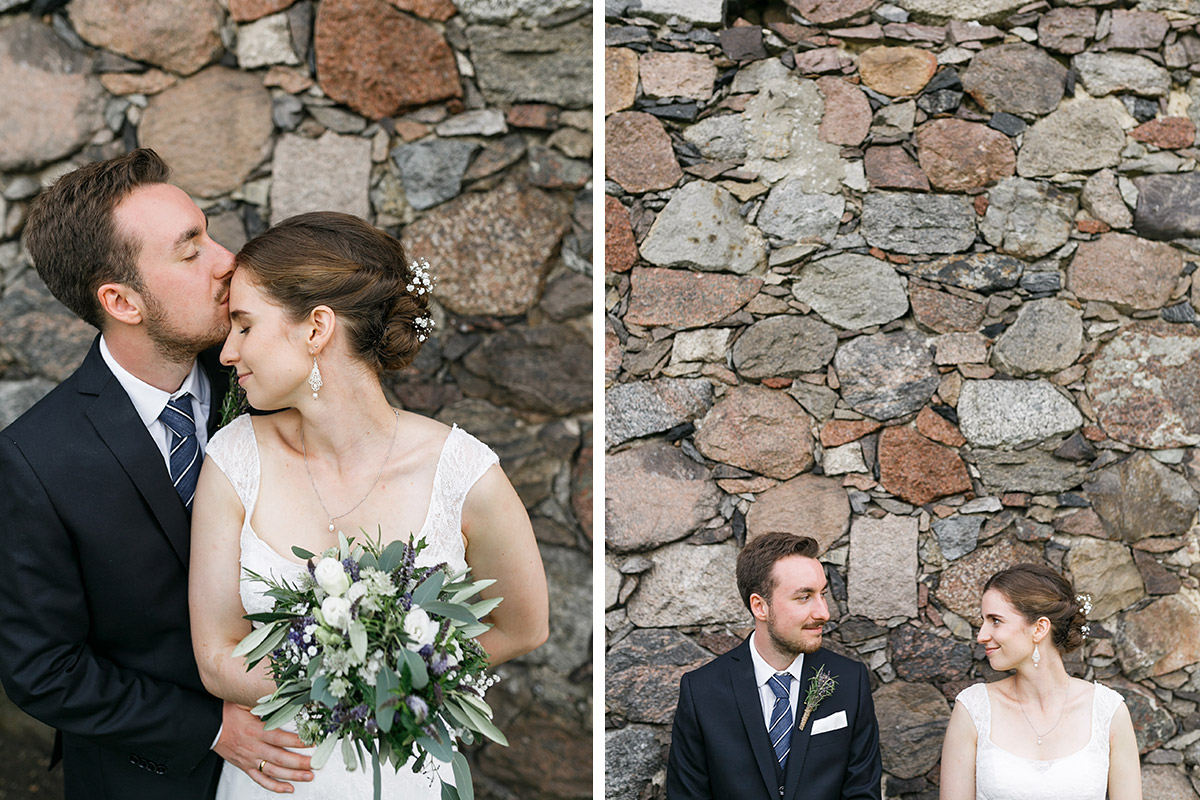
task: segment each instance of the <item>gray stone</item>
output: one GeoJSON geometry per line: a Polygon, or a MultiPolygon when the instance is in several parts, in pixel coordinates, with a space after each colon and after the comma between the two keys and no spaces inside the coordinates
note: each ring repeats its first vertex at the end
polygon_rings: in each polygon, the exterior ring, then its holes
{"type": "Polygon", "coordinates": [[[1200,596],[1194,589],[1188,588],[1120,616],[1114,638],[1122,668],[1133,680],[1165,675],[1200,662],[1200,596]]]}
{"type": "Polygon", "coordinates": [[[745,624],[751,619],[736,589],[735,567],[738,548],[732,541],[712,545],[668,544],[651,554],[655,566],[640,577],[638,588],[628,601],[628,618],[637,627],[670,627],[735,623],[745,624]]]}
{"type": "Polygon", "coordinates": [[[1142,598],[1144,594],[1143,582],[1128,546],[1120,542],[1105,541],[1085,535],[1074,541],[1069,552],[1068,561],[1076,591],[1092,595],[1093,609],[1089,617],[1098,620],[1102,620],[1142,598]]]}
{"type": "Polygon", "coordinates": [[[862,233],[870,245],[892,252],[910,254],[953,253],[967,250],[975,240],[975,212],[967,198],[953,195],[936,195],[890,192],[877,192],[863,196],[862,233]]]}
{"type": "Polygon", "coordinates": [[[1137,542],[1149,537],[1161,536],[1168,537],[1184,535],[1190,528],[1197,509],[1198,494],[1183,476],[1164,465],[1142,450],[1133,455],[1096,473],[1084,486],[1094,510],[1111,536],[1126,542],[1137,542]]]}
{"type": "Polygon", "coordinates": [[[490,336],[463,358],[462,366],[473,375],[484,380],[485,384],[472,392],[483,395],[497,404],[536,413],[547,413],[558,416],[581,412],[592,407],[590,366],[591,344],[570,325],[546,323],[532,326],[524,324],[514,325],[490,336]]]}
{"type": "Polygon", "coordinates": [[[307,106],[308,113],[319,123],[327,129],[342,134],[354,134],[362,132],[367,127],[367,121],[360,115],[334,107],[314,105],[307,106]]]}
{"type": "Polygon", "coordinates": [[[839,395],[831,389],[824,386],[819,386],[800,381],[794,383],[787,391],[808,413],[818,420],[824,422],[832,416],[835,405],[839,399],[839,395]]]}
{"type": "Polygon", "coordinates": [[[523,30],[518,28],[471,25],[466,30],[480,91],[490,105],[505,107],[518,103],[548,103],[571,109],[590,108],[592,100],[592,71],[590,18],[546,30],[523,30]]]}
{"type": "Polygon", "coordinates": [[[606,444],[611,447],[631,439],[668,430],[676,426],[703,416],[712,405],[712,386],[706,379],[663,379],[619,384],[605,391],[606,444]]]}
{"type": "Polygon", "coordinates": [[[633,13],[655,20],[666,21],[674,17],[680,20],[707,27],[720,27],[724,21],[727,0],[639,0],[633,13]]]}
{"type": "Polygon", "coordinates": [[[679,681],[682,674],[698,667],[712,659],[712,654],[704,650],[682,634],[670,629],[635,630],[607,652],[605,664],[605,687],[606,713],[628,721],[666,725],[671,723],[679,695],[679,681]]]}
{"type": "Polygon", "coordinates": [[[102,113],[107,96],[98,80],[92,74],[91,59],[72,49],[46,26],[27,19],[20,19],[0,29],[0,106],[6,110],[0,117],[0,171],[34,169],[70,154],[82,147],[104,124],[102,113]]]}
{"type": "Polygon", "coordinates": [[[939,376],[933,361],[933,347],[926,337],[914,331],[899,331],[857,337],[841,345],[834,358],[834,365],[841,382],[843,400],[857,411],[878,420],[888,420],[918,411],[938,388],[939,376]]]}
{"type": "Polygon", "coordinates": [[[531,20],[554,16],[581,9],[587,5],[586,0],[456,0],[454,6],[469,23],[481,23],[504,24],[516,19],[531,20]]]}
{"type": "Polygon", "coordinates": [[[858,517],[851,524],[847,590],[849,613],[883,621],[898,616],[914,617],[918,614],[916,583],[918,568],[917,548],[918,522],[916,517],[903,517],[889,514],[881,519],[858,517]]]}
{"type": "Polygon", "coordinates": [[[1016,177],[1002,181],[990,191],[988,208],[979,226],[985,239],[1002,252],[1028,259],[1041,257],[1066,243],[1073,226],[1077,206],[1074,196],[1049,185],[1016,177]]]}
{"type": "Polygon", "coordinates": [[[730,87],[731,92],[735,94],[756,93],[764,86],[771,83],[789,78],[791,74],[786,66],[778,59],[765,59],[752,62],[739,67],[730,87]]]}
{"type": "Polygon", "coordinates": [[[1195,367],[1200,361],[1200,330],[1193,326],[1143,322],[1130,326],[1102,345],[1092,360],[1086,380],[1087,390],[1100,423],[1109,436],[1138,447],[1158,449],[1200,445],[1200,373],[1195,367]]]}
{"type": "Polygon", "coordinates": [[[36,379],[9,381],[0,381],[0,430],[8,426],[56,386],[53,382],[36,379]]]}
{"type": "Polygon", "coordinates": [[[797,299],[813,308],[825,321],[844,329],[857,329],[886,323],[903,316],[908,310],[906,283],[887,262],[875,258],[853,254],[842,254],[810,263],[803,268],[792,287],[793,294],[797,299]]]}
{"type": "Polygon", "coordinates": [[[812,316],[782,315],[760,320],[745,330],[735,343],[732,350],[733,366],[740,375],[747,378],[790,377],[822,370],[832,358],[837,345],[836,331],[812,316]]]}
{"type": "Polygon", "coordinates": [[[695,146],[703,157],[716,161],[728,161],[741,162],[745,160],[747,155],[747,138],[743,117],[739,114],[728,114],[706,118],[684,129],[683,136],[686,141],[695,146]]]}
{"type": "Polygon", "coordinates": [[[337,211],[367,218],[370,212],[369,193],[371,162],[371,144],[366,139],[327,132],[315,140],[293,135],[284,135],[276,144],[273,165],[273,179],[271,189],[271,220],[274,224],[296,214],[314,211],[337,211]]]}
{"type": "Polygon", "coordinates": [[[1086,474],[1085,467],[1056,457],[1052,454],[1036,448],[1014,451],[975,449],[964,453],[965,457],[978,468],[985,489],[991,493],[1026,492],[1033,494],[1046,494],[1066,492],[1078,486],[1083,481],[1086,474]]]}
{"type": "Polygon", "coordinates": [[[616,568],[606,560],[604,568],[605,580],[605,609],[609,610],[616,606],[620,601],[619,596],[620,589],[623,581],[623,577],[617,568],[616,568]]]}
{"type": "Polygon", "coordinates": [[[944,557],[949,560],[955,560],[973,551],[976,547],[980,530],[984,521],[983,517],[970,515],[955,515],[942,519],[935,519],[931,524],[944,557]]]}
{"type": "Polygon", "coordinates": [[[1063,96],[1067,70],[1052,57],[1032,45],[1024,43],[1012,43],[987,48],[973,57],[970,65],[963,73],[961,79],[963,86],[986,111],[1006,113],[1023,116],[1047,114],[1055,110],[1063,96]],[[1020,75],[1022,80],[1011,80],[1012,75],[1020,75]]]}
{"type": "MultiPolygon", "coordinates": [[[[1135,178],[1133,182],[1137,190],[1133,225],[1138,233],[1147,238],[1161,240],[1189,237],[1200,237],[1200,173],[1190,172],[1179,175],[1154,175],[1135,178]]],[[[1191,106],[1200,105],[1200,96],[1191,106]]]]}
{"type": "Polygon", "coordinates": [[[300,61],[293,48],[287,14],[279,13],[259,18],[252,22],[238,26],[236,51],[239,68],[246,70],[276,64],[299,65],[300,61]]]}
{"type": "Polygon", "coordinates": [[[845,205],[844,198],[839,194],[812,193],[806,192],[800,179],[788,178],[773,187],[755,219],[757,226],[768,235],[795,243],[830,243],[837,234],[845,205]]]}
{"type": "Polygon", "coordinates": [[[568,674],[584,665],[588,659],[589,643],[592,634],[590,610],[592,595],[590,556],[573,547],[559,547],[541,544],[539,548],[547,579],[550,610],[550,634],[546,643],[524,657],[524,663],[547,668],[554,674],[568,674]]]}
{"type": "Polygon", "coordinates": [[[1108,169],[1104,169],[1090,176],[1085,183],[1081,195],[1081,207],[1095,218],[1117,229],[1130,227],[1133,223],[1133,216],[1123,199],[1117,185],[1117,178],[1115,173],[1108,169]]]}
{"type": "Polygon", "coordinates": [[[1017,0],[982,0],[978,3],[961,0],[900,0],[895,4],[915,15],[933,17],[940,19],[976,20],[989,18],[1017,8],[1024,4],[1017,0]]]}
{"type": "Polygon", "coordinates": [[[493,136],[507,133],[508,129],[503,113],[500,109],[492,108],[485,108],[471,111],[467,111],[452,117],[437,125],[435,129],[438,136],[465,136],[470,135],[493,136]]]}
{"type": "Polygon", "coordinates": [[[729,349],[728,342],[734,330],[727,328],[708,328],[698,330],[677,332],[674,337],[671,350],[671,363],[690,362],[725,362],[729,349]]]}
{"type": "Polygon", "coordinates": [[[960,430],[971,444],[981,447],[1013,448],[1025,443],[1043,440],[1051,436],[1070,432],[1082,424],[1082,416],[1076,407],[1047,381],[968,380],[963,384],[957,407],[960,430]]]}
{"type": "Polygon", "coordinates": [[[925,774],[938,763],[949,713],[949,704],[940,691],[930,683],[894,681],[881,687],[873,693],[873,701],[879,725],[880,749],[884,767],[889,774],[901,779],[912,779],[925,774]]]}
{"type": "Polygon", "coordinates": [[[739,203],[728,191],[714,184],[703,181],[693,181],[679,189],[659,214],[641,246],[641,256],[653,264],[668,267],[691,267],[705,271],[724,271],[745,274],[765,264],[766,250],[762,234],[743,220],[739,212],[739,203]]]}
{"type": "Polygon", "coordinates": [[[781,480],[790,478],[812,467],[814,462],[812,429],[813,421],[792,398],[781,392],[761,386],[744,385],[729,389],[698,425],[694,440],[697,450],[707,458],[781,480]]]}
{"type": "Polygon", "coordinates": [[[1121,92],[1127,92],[1143,96],[1160,97],[1168,93],[1171,81],[1167,70],[1144,57],[1127,53],[1089,53],[1077,54],[1072,61],[1081,81],[1088,93],[1095,97],[1121,92]]]}
{"type": "Polygon", "coordinates": [[[91,45],[160,67],[181,75],[190,75],[213,61],[223,51],[220,30],[225,15],[220,3],[210,0],[133,0],[116,4],[107,0],[74,0],[68,10],[70,22],[78,36],[91,45]]]}
{"type": "Polygon", "coordinates": [[[67,378],[83,360],[96,334],[96,330],[77,318],[53,298],[35,272],[31,269],[24,272],[7,286],[0,300],[0,317],[4,322],[2,339],[4,347],[31,371],[41,377],[57,383],[67,378]]]}
{"type": "Polygon", "coordinates": [[[845,173],[845,161],[841,158],[839,146],[820,140],[818,129],[824,107],[824,101],[815,81],[790,77],[765,83],[756,95],[747,102],[743,116],[746,128],[747,148],[746,169],[759,174],[766,182],[772,184],[786,177],[794,178],[802,190],[809,192],[839,193],[845,173]]]}
{"type": "Polygon", "coordinates": [[[606,800],[626,800],[637,797],[643,786],[647,784],[663,766],[664,748],[656,738],[661,727],[650,725],[629,725],[623,728],[605,730],[605,774],[604,787],[606,800]]]}
{"type": "Polygon", "coordinates": [[[1014,257],[991,252],[984,252],[965,255],[954,255],[928,261],[896,265],[899,271],[925,280],[934,281],[972,291],[988,293],[1011,288],[1017,285],[1025,267],[1024,262],[1014,257]]]}
{"type": "Polygon", "coordinates": [[[1125,135],[1121,125],[1121,110],[1114,100],[1084,98],[1067,102],[1048,116],[1036,122],[1025,134],[1017,159],[1017,174],[1024,177],[1047,176],[1063,172],[1090,172],[1119,164],[1121,151],[1125,144],[1125,135]]]}
{"type": "Polygon", "coordinates": [[[1082,311],[1065,301],[1053,298],[1029,301],[1020,308],[1015,322],[999,337],[993,348],[993,364],[1002,371],[1018,377],[1033,373],[1052,373],[1065,369],[1075,362],[1082,350],[1083,340],[1082,311]]]}
{"type": "Polygon", "coordinates": [[[606,457],[605,513],[606,517],[605,539],[607,547],[614,552],[642,551],[683,538],[696,531],[717,514],[717,507],[721,494],[705,467],[684,455],[679,449],[663,442],[653,442],[647,445],[611,454],[606,457]]]}
{"type": "Polygon", "coordinates": [[[430,208],[453,198],[461,192],[462,177],[479,145],[470,142],[428,139],[396,147],[391,154],[403,182],[407,198],[412,207],[419,210],[430,208]]]}

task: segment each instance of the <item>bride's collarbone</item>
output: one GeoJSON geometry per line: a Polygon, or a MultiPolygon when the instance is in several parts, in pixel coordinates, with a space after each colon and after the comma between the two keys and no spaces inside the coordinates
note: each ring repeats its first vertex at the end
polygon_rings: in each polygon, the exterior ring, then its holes
{"type": "Polygon", "coordinates": [[[1026,698],[1023,704],[1009,686],[991,693],[991,727],[990,736],[992,743],[1014,755],[1033,760],[1054,760],[1072,755],[1085,749],[1092,739],[1092,724],[1093,686],[1083,681],[1072,679],[1068,686],[1066,703],[1056,702],[1051,697],[1044,705],[1026,698]]]}

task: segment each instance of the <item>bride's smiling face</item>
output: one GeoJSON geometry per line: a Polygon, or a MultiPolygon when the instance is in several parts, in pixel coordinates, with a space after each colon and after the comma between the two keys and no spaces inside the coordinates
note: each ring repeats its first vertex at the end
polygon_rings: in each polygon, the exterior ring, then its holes
{"type": "Polygon", "coordinates": [[[976,640],[984,646],[990,666],[997,671],[1011,670],[1030,657],[1034,645],[1033,636],[1035,627],[1010,603],[1003,593],[994,588],[984,593],[981,602],[982,624],[976,640]]]}
{"type": "Polygon", "coordinates": [[[257,409],[266,410],[293,407],[304,396],[311,393],[307,386],[307,378],[313,362],[306,344],[306,324],[292,322],[282,307],[273,302],[263,290],[251,281],[244,270],[236,270],[230,286],[230,315],[232,327],[221,353],[221,363],[236,368],[239,383],[246,392],[248,402],[257,409]]]}

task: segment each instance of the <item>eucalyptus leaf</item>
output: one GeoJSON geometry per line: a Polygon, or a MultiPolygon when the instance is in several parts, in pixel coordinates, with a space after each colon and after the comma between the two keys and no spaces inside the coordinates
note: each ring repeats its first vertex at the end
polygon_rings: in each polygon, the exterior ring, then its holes
{"type": "Polygon", "coordinates": [[[414,604],[422,606],[425,602],[435,600],[442,587],[444,578],[444,574],[441,570],[437,570],[430,575],[413,591],[412,598],[414,604]]]}
{"type": "Polygon", "coordinates": [[[342,751],[343,761],[349,771],[353,771],[358,760],[355,753],[354,740],[350,737],[342,738],[342,751]]]}
{"type": "Polygon", "coordinates": [[[403,563],[404,557],[405,543],[400,541],[393,541],[383,550],[379,558],[378,567],[381,571],[389,573],[396,569],[403,563]]]}
{"type": "Polygon", "coordinates": [[[434,758],[442,762],[449,762],[453,754],[452,748],[445,738],[440,742],[428,736],[422,736],[417,738],[417,744],[422,747],[434,758]]]}
{"type": "Polygon", "coordinates": [[[408,668],[411,682],[414,689],[419,690],[424,688],[429,683],[428,671],[425,663],[419,654],[413,652],[406,647],[401,647],[400,651],[403,657],[405,663],[408,668]]]}
{"type": "Polygon", "coordinates": [[[307,550],[297,546],[292,546],[292,552],[298,557],[307,561],[308,560],[316,557],[315,554],[307,550]]]}
{"type": "Polygon", "coordinates": [[[270,730],[276,729],[294,720],[297,715],[304,705],[303,701],[292,700],[293,701],[279,709],[273,713],[263,718],[264,730],[270,730]]]}
{"type": "Polygon", "coordinates": [[[495,597],[477,602],[468,606],[469,610],[474,614],[477,619],[481,619],[493,610],[502,602],[503,598],[499,597],[495,597]]]}
{"type": "Polygon", "coordinates": [[[504,734],[492,723],[490,719],[469,703],[463,703],[461,707],[471,718],[473,724],[472,727],[483,735],[504,746],[508,746],[508,741],[504,734]]]}
{"type": "Polygon", "coordinates": [[[454,786],[440,779],[439,777],[441,788],[441,800],[460,800],[459,795],[454,786]]]}
{"type": "Polygon", "coordinates": [[[336,736],[330,735],[320,742],[317,746],[311,757],[310,765],[313,770],[317,770],[323,767],[328,761],[338,740],[336,736]]]}
{"type": "Polygon", "coordinates": [[[245,656],[247,663],[252,666],[268,654],[277,648],[286,638],[289,626],[278,623],[276,623],[270,635],[269,635],[245,656]]]}
{"type": "Polygon", "coordinates": [[[337,704],[337,699],[330,693],[329,688],[330,679],[328,675],[323,674],[314,679],[310,693],[311,698],[329,708],[334,708],[337,704]]]}
{"type": "Polygon", "coordinates": [[[490,623],[479,622],[470,624],[458,626],[458,628],[467,638],[475,638],[491,629],[493,627],[490,623]]]}
{"type": "Polygon", "coordinates": [[[461,753],[455,752],[452,759],[452,766],[455,782],[455,786],[459,795],[462,800],[474,800],[473,783],[468,762],[461,753]]]}
{"type": "Polygon", "coordinates": [[[366,629],[362,622],[358,620],[351,621],[349,632],[349,636],[351,647],[353,651],[360,661],[365,660],[367,651],[367,634],[366,629]]]}
{"type": "Polygon", "coordinates": [[[472,624],[478,622],[478,617],[472,613],[466,606],[454,603],[448,603],[434,600],[430,600],[420,604],[420,608],[431,614],[437,614],[444,617],[467,624],[472,624]]]}
{"type": "Polygon", "coordinates": [[[400,677],[386,665],[382,665],[376,677],[376,701],[375,716],[381,732],[388,733],[392,727],[393,713],[389,710],[384,714],[385,708],[394,690],[400,686],[400,677]]]}
{"type": "Polygon", "coordinates": [[[274,633],[277,624],[274,625],[268,624],[254,630],[239,642],[235,647],[232,654],[234,656],[242,656],[258,647],[261,643],[274,633]]]}

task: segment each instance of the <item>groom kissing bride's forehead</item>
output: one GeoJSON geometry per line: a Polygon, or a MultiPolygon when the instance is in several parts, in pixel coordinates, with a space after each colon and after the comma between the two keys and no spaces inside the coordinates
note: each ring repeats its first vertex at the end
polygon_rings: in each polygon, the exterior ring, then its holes
{"type": "Polygon", "coordinates": [[[85,165],[61,178],[32,202],[24,238],[36,270],[56,298],[99,332],[79,369],[0,434],[0,619],[0,678],[9,697],[26,712],[57,729],[56,750],[63,758],[66,798],[208,799],[214,796],[223,758],[245,769],[265,759],[303,771],[309,759],[283,749],[303,744],[294,735],[264,730],[260,719],[207,693],[200,679],[191,644],[188,607],[189,517],[199,466],[228,382],[214,349],[229,333],[228,294],[235,258],[208,235],[206,217],[184,191],[168,183],[169,167],[151,150],[139,149],[119,158],[85,165]]]}
{"type": "Polygon", "coordinates": [[[682,677],[667,767],[667,797],[671,800],[710,798],[756,798],[821,800],[880,799],[881,769],[878,729],[865,665],[822,649],[822,628],[830,618],[824,567],[817,559],[820,547],[814,539],[775,532],[754,539],[739,552],[736,570],[738,590],[754,621],[754,632],[736,648],[682,677]]]}

